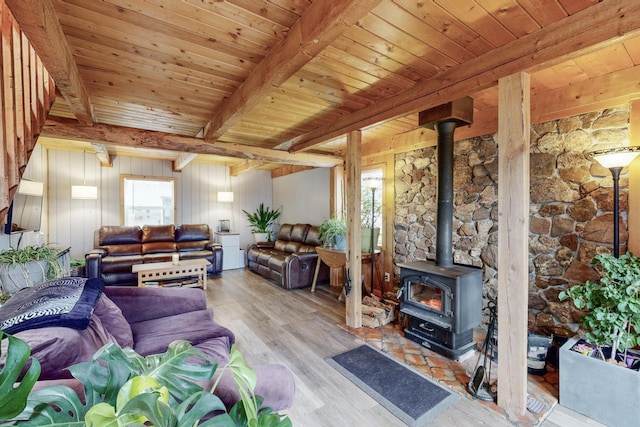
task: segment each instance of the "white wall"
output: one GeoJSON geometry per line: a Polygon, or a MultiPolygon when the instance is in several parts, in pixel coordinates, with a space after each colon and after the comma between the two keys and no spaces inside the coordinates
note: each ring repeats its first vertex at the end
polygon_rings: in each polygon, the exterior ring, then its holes
{"type": "Polygon", "coordinates": [[[330,216],[330,168],[317,168],[273,179],[273,204],[274,208],[282,207],[282,212],[279,223],[308,223],[314,225],[320,225],[322,221],[330,216]]]}

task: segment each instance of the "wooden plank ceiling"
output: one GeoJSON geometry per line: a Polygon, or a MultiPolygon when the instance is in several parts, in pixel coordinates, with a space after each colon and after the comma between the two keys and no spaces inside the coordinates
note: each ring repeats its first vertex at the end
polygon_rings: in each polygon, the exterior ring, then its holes
{"type": "MultiPolygon", "coordinates": [[[[56,82],[59,93],[42,135],[91,142],[106,163],[110,155],[123,153],[179,159],[180,152],[198,152],[198,159],[236,165],[239,171],[256,167],[273,169],[288,164],[314,166],[339,163],[345,149],[346,131],[363,128],[363,153],[375,151],[392,139],[404,137],[409,145],[426,134],[418,129],[416,112],[467,94],[475,99],[475,123],[456,135],[467,137],[497,131],[497,78],[523,70],[531,73],[533,123],[622,104],[639,95],[640,3],[634,0],[332,0],[90,0],[5,0],[56,82]]],[[[49,147],[71,148],[70,142],[44,138],[49,147]]]]}

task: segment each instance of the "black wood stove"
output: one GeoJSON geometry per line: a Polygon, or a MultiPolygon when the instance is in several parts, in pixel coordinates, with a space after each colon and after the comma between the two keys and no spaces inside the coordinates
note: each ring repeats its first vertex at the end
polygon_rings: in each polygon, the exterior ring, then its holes
{"type": "Polygon", "coordinates": [[[472,98],[463,98],[419,113],[420,126],[434,128],[437,132],[438,180],[436,246],[436,256],[435,263],[431,261],[418,261],[401,264],[402,297],[399,310],[409,318],[404,332],[407,337],[437,352],[453,359],[458,359],[466,353],[477,348],[473,338],[473,328],[482,322],[482,292],[483,282],[481,269],[469,266],[453,264],[452,235],[453,211],[453,153],[454,133],[456,126],[470,124],[472,120],[473,107],[472,98]]]}
{"type": "Polygon", "coordinates": [[[440,267],[429,261],[416,261],[397,265],[401,268],[402,297],[400,305],[401,313],[407,315],[408,321],[405,330],[406,337],[438,353],[455,360],[470,351],[477,349],[473,337],[473,328],[482,322],[482,270],[479,268],[457,265],[450,267],[440,267]]]}

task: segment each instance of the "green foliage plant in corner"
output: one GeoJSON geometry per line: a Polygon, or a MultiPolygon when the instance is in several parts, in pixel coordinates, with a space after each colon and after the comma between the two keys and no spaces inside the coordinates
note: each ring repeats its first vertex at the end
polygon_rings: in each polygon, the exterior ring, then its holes
{"type": "Polygon", "coordinates": [[[279,217],[281,213],[280,209],[273,210],[269,207],[265,207],[263,202],[261,203],[255,213],[250,213],[243,209],[253,233],[269,233],[271,227],[279,217]]]}
{"type": "MultiPolygon", "coordinates": [[[[245,362],[238,350],[233,346],[231,350],[230,361],[223,369],[230,369],[241,392],[241,400],[227,413],[221,400],[213,393],[216,383],[211,391],[204,390],[194,382],[204,382],[212,379],[218,365],[185,341],[174,341],[165,353],[143,357],[130,349],[122,349],[114,344],[107,344],[96,353],[91,361],[74,365],[69,368],[72,375],[84,385],[85,400],[84,404],[72,388],[62,385],[55,385],[43,388],[30,394],[25,410],[18,415],[7,413],[9,417],[14,416],[7,425],[29,426],[104,427],[137,426],[174,427],[245,427],[288,427],[292,425],[288,417],[274,413],[269,408],[259,409],[262,399],[251,394],[255,386],[255,373],[245,362]]],[[[11,370],[17,372],[16,379],[22,369],[21,365],[11,365],[11,370]]]]}
{"type": "Polygon", "coordinates": [[[559,294],[560,300],[571,299],[576,307],[587,312],[581,321],[586,331],[585,340],[598,348],[601,358],[605,359],[602,350],[602,346],[611,346],[611,357],[607,360],[615,363],[615,356],[618,351],[624,351],[640,344],[640,259],[629,252],[617,258],[606,253],[596,255],[592,261],[601,275],[600,279],[595,282],[588,281],[583,284],[574,286],[559,294]]]}

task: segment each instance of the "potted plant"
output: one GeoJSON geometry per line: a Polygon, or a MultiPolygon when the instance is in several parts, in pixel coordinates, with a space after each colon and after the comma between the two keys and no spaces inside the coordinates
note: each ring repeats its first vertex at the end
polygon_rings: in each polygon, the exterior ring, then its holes
{"type": "Polygon", "coordinates": [[[20,249],[10,248],[0,253],[0,281],[2,284],[2,291],[11,294],[25,287],[40,283],[52,278],[58,278],[64,276],[64,271],[58,260],[60,249],[47,245],[37,245],[35,246],[30,246],[20,249]]]}
{"type": "Polygon", "coordinates": [[[264,206],[264,203],[261,203],[255,213],[250,213],[243,209],[253,233],[256,242],[266,241],[270,240],[271,227],[279,217],[281,213],[280,209],[274,210],[264,206]]]}
{"type": "Polygon", "coordinates": [[[259,409],[262,399],[251,394],[255,384],[255,373],[245,362],[239,351],[233,346],[230,355],[230,362],[221,369],[230,369],[242,398],[228,413],[219,397],[202,388],[193,381],[203,382],[211,379],[218,366],[186,341],[174,341],[164,354],[142,357],[130,349],[122,349],[114,344],[108,344],[99,350],[90,362],[73,365],[69,369],[73,376],[83,384],[85,401],[81,401],[74,390],[64,385],[48,386],[29,394],[40,372],[40,365],[34,360],[20,386],[14,389],[13,385],[29,359],[30,351],[25,343],[14,337],[10,337],[9,355],[15,363],[7,363],[0,376],[7,388],[0,396],[0,403],[7,399],[12,405],[0,405],[0,420],[10,419],[14,425],[35,426],[47,426],[51,425],[107,427],[123,425],[187,427],[196,425],[235,426],[257,425],[280,427],[288,427],[292,425],[288,417],[272,412],[269,408],[259,409]],[[204,418],[212,419],[200,422],[204,418]]]}
{"type": "Polygon", "coordinates": [[[342,215],[339,216],[334,214],[331,218],[325,219],[319,227],[320,237],[324,247],[334,247],[339,250],[343,251],[346,250],[346,238],[347,228],[346,221],[342,215]]]}
{"type": "Polygon", "coordinates": [[[560,349],[560,400],[561,404],[606,424],[619,426],[636,425],[640,417],[640,407],[634,403],[640,399],[640,372],[627,368],[626,362],[632,361],[627,351],[640,343],[640,258],[628,253],[617,258],[610,254],[597,254],[592,261],[600,275],[599,280],[574,286],[559,294],[560,300],[571,299],[576,307],[586,311],[582,323],[586,331],[583,340],[571,339],[560,349]]]}

